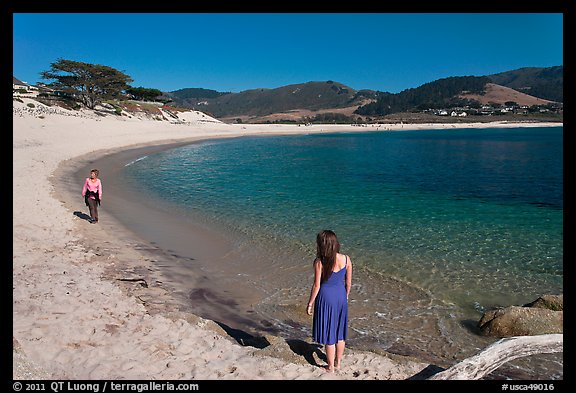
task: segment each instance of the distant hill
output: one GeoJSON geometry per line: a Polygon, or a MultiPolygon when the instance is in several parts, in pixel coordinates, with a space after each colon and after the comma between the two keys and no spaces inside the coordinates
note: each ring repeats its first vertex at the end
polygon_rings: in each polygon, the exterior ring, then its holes
{"type": "Polygon", "coordinates": [[[355,113],[367,116],[382,116],[394,113],[416,110],[437,109],[454,106],[462,106],[468,104],[468,100],[459,96],[464,92],[474,94],[482,94],[486,85],[490,81],[488,77],[463,76],[465,77],[453,77],[445,78],[424,84],[416,88],[407,89],[397,94],[387,93],[380,93],[376,101],[360,107],[355,113]]]}
{"type": "Polygon", "coordinates": [[[547,68],[525,68],[498,74],[486,76],[468,76],[444,78],[424,84],[416,88],[408,89],[396,94],[386,93],[380,93],[376,101],[360,107],[355,111],[356,114],[368,116],[384,116],[395,113],[452,107],[477,106],[481,104],[493,104],[502,105],[508,102],[514,102],[521,106],[546,105],[555,102],[562,102],[563,80],[563,66],[547,68]]]}
{"type": "Polygon", "coordinates": [[[198,100],[207,99],[213,99],[218,97],[229,93],[220,92],[213,90],[201,88],[185,88],[172,92],[164,93],[166,97],[170,98],[174,101],[184,106],[189,105],[195,105],[198,100]]]}
{"type": "Polygon", "coordinates": [[[554,102],[552,101],[532,96],[513,89],[511,88],[492,83],[487,83],[484,88],[484,91],[480,94],[466,93],[459,95],[462,98],[478,101],[479,103],[484,105],[493,103],[504,104],[507,102],[514,102],[519,105],[523,106],[546,105],[554,102]]]}
{"type": "Polygon", "coordinates": [[[359,116],[379,117],[397,113],[470,105],[475,106],[488,103],[501,104],[508,102],[515,102],[520,105],[544,105],[551,102],[563,102],[563,66],[545,68],[526,68],[485,76],[457,76],[440,79],[397,93],[384,92],[373,90],[357,90],[336,81],[317,81],[289,85],[272,89],[265,88],[246,90],[238,93],[222,92],[199,88],[189,88],[163,93],[177,106],[199,110],[224,121],[265,122],[288,121],[347,121],[359,116]]]}
{"type": "Polygon", "coordinates": [[[563,102],[563,66],[554,66],[556,67],[540,68],[532,67],[522,68],[515,70],[491,75],[487,75],[493,83],[510,88],[535,97],[557,102],[563,102]]]}
{"type": "Polygon", "coordinates": [[[256,89],[248,90],[237,93],[220,93],[208,90],[195,89],[193,98],[189,93],[189,89],[183,89],[165,94],[172,99],[175,105],[193,108],[206,112],[218,118],[235,117],[261,117],[278,113],[287,113],[300,110],[315,111],[326,109],[340,109],[352,107],[351,112],[361,105],[368,103],[376,99],[377,92],[370,90],[356,90],[337,82],[332,81],[312,82],[289,85],[273,89],[256,89]]]}

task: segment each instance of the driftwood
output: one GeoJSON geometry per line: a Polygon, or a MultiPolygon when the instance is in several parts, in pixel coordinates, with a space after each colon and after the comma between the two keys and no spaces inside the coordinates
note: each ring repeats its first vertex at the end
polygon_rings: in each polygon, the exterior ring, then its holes
{"type": "Polygon", "coordinates": [[[430,377],[429,380],[477,380],[490,373],[508,361],[518,358],[543,353],[552,353],[563,352],[563,334],[543,334],[545,335],[527,336],[521,336],[504,338],[492,344],[476,355],[466,359],[449,368],[430,377]]]}

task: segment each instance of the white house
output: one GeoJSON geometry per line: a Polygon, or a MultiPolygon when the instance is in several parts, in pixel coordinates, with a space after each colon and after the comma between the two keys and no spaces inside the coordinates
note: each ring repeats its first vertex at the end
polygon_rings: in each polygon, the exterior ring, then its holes
{"type": "Polygon", "coordinates": [[[24,94],[28,95],[31,94],[36,96],[38,92],[38,88],[30,85],[25,82],[23,82],[13,76],[13,94],[16,95],[24,94]]]}
{"type": "Polygon", "coordinates": [[[18,79],[14,77],[13,78],[13,88],[14,90],[21,89],[29,90],[29,86],[30,87],[27,83],[23,82],[18,79]]]}

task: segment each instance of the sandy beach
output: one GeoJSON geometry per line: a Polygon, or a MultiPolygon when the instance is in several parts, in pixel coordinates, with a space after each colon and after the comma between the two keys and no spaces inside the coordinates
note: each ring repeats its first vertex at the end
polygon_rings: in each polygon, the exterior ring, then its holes
{"type": "MultiPolygon", "coordinates": [[[[45,107],[34,100],[34,109],[26,105],[32,101],[13,102],[13,379],[130,380],[386,380],[423,379],[434,365],[412,358],[389,354],[347,350],[341,369],[332,375],[324,372],[323,348],[310,341],[294,343],[274,336],[265,337],[270,346],[247,342],[243,345],[221,324],[180,310],[151,255],[158,250],[146,249],[141,241],[119,224],[106,210],[107,193],[105,180],[100,224],[91,226],[86,220],[87,209],[80,194],[81,186],[72,175],[79,168],[87,167],[100,157],[127,150],[156,146],[160,149],[177,144],[212,138],[227,138],[248,135],[273,135],[324,132],[455,128],[456,124],[383,124],[364,127],[345,125],[272,125],[224,124],[199,112],[180,112],[177,119],[168,116],[162,121],[135,116],[99,115],[92,111],[69,111],[61,108],[45,107]]],[[[525,123],[459,123],[458,128],[561,125],[559,124],[525,123]]],[[[199,229],[187,235],[200,244],[215,238],[199,229]]]]}

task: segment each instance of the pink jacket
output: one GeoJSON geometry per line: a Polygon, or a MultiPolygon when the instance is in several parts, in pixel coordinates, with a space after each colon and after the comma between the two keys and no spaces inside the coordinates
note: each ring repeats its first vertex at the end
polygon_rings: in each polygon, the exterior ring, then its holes
{"type": "MultiPolygon", "coordinates": [[[[102,196],[102,184],[99,178],[94,184],[90,179],[91,178],[86,178],[82,191],[82,196],[85,196],[87,190],[93,192],[98,192],[99,198],[100,200],[102,196]]],[[[91,200],[92,199],[97,199],[93,196],[95,195],[90,195],[91,200]]]]}

